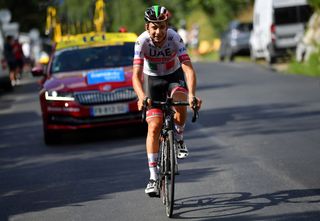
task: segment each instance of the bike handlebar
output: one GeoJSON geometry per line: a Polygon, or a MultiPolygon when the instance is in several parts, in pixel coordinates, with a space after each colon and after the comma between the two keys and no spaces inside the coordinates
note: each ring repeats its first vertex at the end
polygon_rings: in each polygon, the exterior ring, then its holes
{"type": "MultiPolygon", "coordinates": [[[[172,98],[168,98],[167,101],[152,101],[151,99],[151,106],[159,107],[163,109],[163,108],[167,106],[189,106],[189,103],[185,101],[172,101],[172,98]]],[[[198,111],[199,109],[197,105],[198,100],[195,97],[193,100],[193,107],[192,105],[193,113],[192,122],[194,123],[199,117],[199,113],[198,111]]],[[[146,119],[146,113],[148,105],[148,99],[150,98],[145,98],[143,102],[142,113],[142,121],[144,122],[146,119]]]]}

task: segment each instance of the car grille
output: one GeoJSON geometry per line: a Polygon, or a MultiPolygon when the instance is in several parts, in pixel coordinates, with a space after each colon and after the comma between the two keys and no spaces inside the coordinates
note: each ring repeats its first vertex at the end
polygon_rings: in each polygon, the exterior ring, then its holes
{"type": "Polygon", "coordinates": [[[137,97],[133,89],[134,88],[121,88],[123,89],[118,89],[111,92],[107,92],[93,91],[77,93],[76,92],[75,97],[76,101],[83,105],[102,104],[120,102],[133,100],[137,99],[137,97]]]}

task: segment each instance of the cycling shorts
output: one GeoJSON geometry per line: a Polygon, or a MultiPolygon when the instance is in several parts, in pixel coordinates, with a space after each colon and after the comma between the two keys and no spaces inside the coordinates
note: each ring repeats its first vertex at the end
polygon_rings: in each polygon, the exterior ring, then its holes
{"type": "Polygon", "coordinates": [[[166,98],[171,95],[172,90],[178,87],[181,87],[187,90],[188,90],[187,87],[184,75],[184,73],[181,67],[171,74],[166,75],[162,76],[156,76],[144,75],[144,89],[147,97],[151,98],[151,100],[158,101],[166,101],[166,98]]]}

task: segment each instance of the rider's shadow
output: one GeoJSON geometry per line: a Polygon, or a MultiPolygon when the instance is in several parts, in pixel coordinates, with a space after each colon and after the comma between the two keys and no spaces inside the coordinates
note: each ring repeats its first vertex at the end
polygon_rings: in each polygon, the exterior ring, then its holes
{"type": "Polygon", "coordinates": [[[290,190],[282,191],[266,194],[256,195],[246,192],[223,193],[219,194],[212,194],[182,198],[175,201],[175,210],[174,218],[186,219],[205,220],[234,221],[272,220],[283,221],[315,221],[320,219],[320,189],[305,189],[303,190],[290,190]],[[285,208],[284,214],[276,215],[258,215],[258,211],[269,208],[271,211],[273,206],[277,206],[276,213],[282,210],[278,208],[285,208]],[[296,212],[287,213],[288,209],[296,212]]]}

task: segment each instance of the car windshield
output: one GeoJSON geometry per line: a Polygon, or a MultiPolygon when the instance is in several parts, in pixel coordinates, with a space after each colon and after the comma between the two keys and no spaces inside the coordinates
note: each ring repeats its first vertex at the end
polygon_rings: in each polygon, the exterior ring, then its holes
{"type": "Polygon", "coordinates": [[[133,61],[134,42],[124,43],[123,45],[107,46],[98,47],[82,48],[74,48],[57,51],[54,56],[51,67],[51,73],[67,72],[83,70],[95,69],[126,66],[132,65],[133,61]]]}
{"type": "Polygon", "coordinates": [[[252,29],[252,23],[240,23],[237,27],[238,30],[244,32],[250,32],[252,29]]]}

